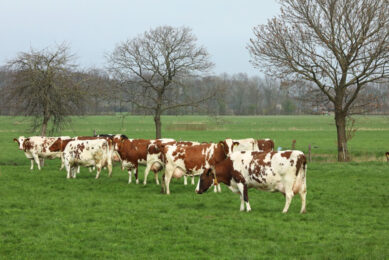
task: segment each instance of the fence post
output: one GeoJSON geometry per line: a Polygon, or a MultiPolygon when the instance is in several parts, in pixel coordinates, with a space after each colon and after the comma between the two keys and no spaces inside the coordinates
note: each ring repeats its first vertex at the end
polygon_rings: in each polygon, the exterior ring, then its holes
{"type": "Polygon", "coordinates": [[[296,140],[293,140],[292,142],[292,146],[291,150],[295,150],[296,140]]]}
{"type": "Polygon", "coordinates": [[[310,163],[311,161],[311,144],[309,144],[308,151],[308,159],[310,163]]]}

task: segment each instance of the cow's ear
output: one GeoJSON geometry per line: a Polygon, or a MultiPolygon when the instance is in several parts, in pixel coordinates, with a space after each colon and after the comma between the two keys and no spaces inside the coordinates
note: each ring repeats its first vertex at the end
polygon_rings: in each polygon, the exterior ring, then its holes
{"type": "Polygon", "coordinates": [[[225,144],[224,145],[224,141],[219,141],[219,143],[223,148],[225,144]]]}
{"type": "Polygon", "coordinates": [[[19,141],[15,138],[14,137],[13,141],[19,143],[19,141]]]}

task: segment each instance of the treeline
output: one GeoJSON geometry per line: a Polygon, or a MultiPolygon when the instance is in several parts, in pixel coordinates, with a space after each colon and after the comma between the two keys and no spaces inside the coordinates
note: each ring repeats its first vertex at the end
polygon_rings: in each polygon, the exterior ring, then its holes
{"type": "MultiPolygon", "coordinates": [[[[175,88],[174,93],[168,93],[172,98],[185,100],[189,97],[201,96],[213,89],[213,94],[203,102],[195,106],[174,108],[165,112],[166,115],[286,115],[313,114],[327,114],[333,112],[333,107],[326,99],[321,92],[303,83],[288,83],[266,77],[251,76],[241,73],[232,75],[227,74],[187,79],[183,86],[175,88]]],[[[77,90],[83,95],[82,103],[72,114],[100,115],[118,113],[129,113],[135,115],[144,115],[152,114],[131,102],[131,91],[123,91],[121,83],[111,78],[108,72],[100,69],[91,69],[87,71],[72,71],[72,77],[77,86],[77,90]]],[[[363,106],[363,113],[384,114],[389,114],[389,86],[388,81],[371,85],[358,97],[360,101],[356,103],[355,112],[359,114],[358,107],[363,106]]],[[[23,108],[23,102],[16,102],[14,98],[10,98],[13,87],[14,72],[1,67],[0,72],[0,115],[25,115],[23,108]]]]}

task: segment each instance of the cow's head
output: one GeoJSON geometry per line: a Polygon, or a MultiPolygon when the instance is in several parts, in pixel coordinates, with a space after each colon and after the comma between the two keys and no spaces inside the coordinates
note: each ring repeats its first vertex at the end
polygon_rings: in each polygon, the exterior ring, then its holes
{"type": "Polygon", "coordinates": [[[198,194],[202,194],[202,193],[207,191],[211,186],[215,184],[215,170],[211,168],[207,168],[209,169],[205,169],[203,173],[200,176],[195,192],[198,194]]]}
{"type": "Polygon", "coordinates": [[[115,135],[112,139],[112,140],[114,148],[114,150],[119,151],[121,151],[123,144],[127,139],[128,141],[128,137],[124,135],[119,134],[115,135]]]}
{"type": "Polygon", "coordinates": [[[268,152],[273,151],[274,149],[274,142],[270,139],[260,139],[262,140],[257,140],[258,149],[261,151],[268,152]]]}
{"type": "Polygon", "coordinates": [[[23,136],[21,136],[17,139],[15,138],[13,139],[15,143],[16,142],[17,142],[20,150],[24,150],[24,146],[23,145],[26,140],[27,140],[29,139],[23,136]]]}
{"type": "Polygon", "coordinates": [[[223,150],[226,156],[228,156],[230,152],[228,145],[226,142],[227,141],[220,141],[218,144],[223,150]]]}

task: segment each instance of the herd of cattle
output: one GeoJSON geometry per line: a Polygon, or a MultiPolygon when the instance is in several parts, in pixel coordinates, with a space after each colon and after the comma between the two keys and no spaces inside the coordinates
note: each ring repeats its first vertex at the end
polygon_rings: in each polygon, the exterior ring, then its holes
{"type": "Polygon", "coordinates": [[[258,140],[251,138],[237,140],[226,139],[217,143],[203,143],[187,141],[177,141],[173,139],[158,139],[154,140],[132,139],[120,134],[114,135],[106,134],[91,137],[85,136],[72,138],[68,136],[50,137],[33,136],[28,138],[21,136],[14,140],[24,152],[26,157],[31,160],[31,171],[35,162],[40,171],[45,159],[61,158],[61,169],[66,168],[67,178],[75,178],[81,166],[97,169],[96,179],[98,178],[103,167],[108,167],[108,176],[111,176],[113,161],[120,161],[122,170],[127,169],[130,183],[132,179],[132,172],[135,171],[136,183],[139,183],[138,174],[138,165],[146,165],[144,180],[145,185],[150,170],[154,172],[156,184],[159,184],[158,173],[165,168],[162,178],[162,193],[171,194],[169,185],[172,177],[177,178],[184,177],[184,183],[187,184],[186,176],[192,176],[192,184],[194,184],[194,176],[200,175],[195,192],[200,194],[208,190],[213,184],[215,192],[220,191],[220,182],[225,184],[234,192],[239,194],[241,200],[240,211],[251,211],[247,189],[253,187],[259,189],[273,192],[278,191],[284,194],[286,200],[283,213],[287,212],[293,196],[299,192],[302,203],[300,213],[304,213],[306,209],[306,159],[303,152],[294,150],[280,151],[274,151],[274,142],[269,139],[258,140]]]}

